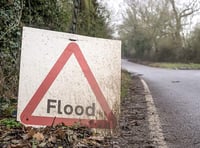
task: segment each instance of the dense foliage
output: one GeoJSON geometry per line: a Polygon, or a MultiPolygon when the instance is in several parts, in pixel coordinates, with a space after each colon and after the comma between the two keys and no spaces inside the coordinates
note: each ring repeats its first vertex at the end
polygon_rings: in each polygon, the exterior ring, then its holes
{"type": "MultiPolygon", "coordinates": [[[[67,32],[71,32],[72,19],[74,14],[74,5],[73,0],[14,0],[1,0],[0,3],[0,98],[17,98],[18,85],[19,69],[21,39],[22,33],[22,27],[27,26],[45,29],[67,32]]],[[[95,0],[82,0],[80,10],[78,14],[77,27],[77,33],[79,34],[93,36],[98,37],[111,38],[111,30],[108,26],[108,19],[109,13],[95,0]]]]}

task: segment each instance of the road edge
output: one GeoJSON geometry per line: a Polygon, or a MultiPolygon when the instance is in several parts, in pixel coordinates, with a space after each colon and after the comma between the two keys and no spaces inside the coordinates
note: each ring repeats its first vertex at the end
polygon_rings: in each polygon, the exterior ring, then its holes
{"type": "Polygon", "coordinates": [[[160,148],[168,148],[167,144],[166,144],[162,129],[161,124],[157,110],[155,106],[154,101],[149,88],[146,82],[140,77],[140,79],[143,85],[144,89],[145,96],[147,107],[147,116],[149,124],[150,136],[151,139],[154,143],[156,145],[160,148]]]}

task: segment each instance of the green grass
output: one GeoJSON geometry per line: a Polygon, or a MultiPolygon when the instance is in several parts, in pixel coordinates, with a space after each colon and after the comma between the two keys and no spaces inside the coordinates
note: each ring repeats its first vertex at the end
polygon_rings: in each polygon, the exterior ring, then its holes
{"type": "Polygon", "coordinates": [[[195,70],[199,70],[200,68],[200,64],[191,63],[187,64],[183,63],[151,63],[147,65],[150,65],[148,66],[157,67],[163,68],[174,69],[178,69],[189,70],[193,70],[191,69],[195,70]]]}
{"type": "Polygon", "coordinates": [[[6,126],[8,128],[12,128],[19,127],[22,125],[17,121],[15,120],[17,119],[11,118],[7,118],[0,120],[0,124],[6,126]]]}
{"type": "Polygon", "coordinates": [[[122,71],[121,80],[121,98],[122,98],[126,97],[128,92],[128,88],[130,87],[131,81],[131,77],[129,73],[125,71],[122,71]]]}

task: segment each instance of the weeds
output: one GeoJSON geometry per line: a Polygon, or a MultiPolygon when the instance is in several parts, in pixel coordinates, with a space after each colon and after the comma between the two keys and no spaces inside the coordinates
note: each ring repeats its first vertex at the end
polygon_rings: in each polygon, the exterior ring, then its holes
{"type": "Polygon", "coordinates": [[[17,121],[15,120],[17,119],[11,118],[7,118],[0,120],[0,124],[6,126],[8,128],[12,128],[19,127],[22,125],[17,121]]]}
{"type": "Polygon", "coordinates": [[[122,75],[121,80],[122,81],[121,84],[121,98],[122,98],[126,97],[128,92],[127,92],[131,82],[131,78],[130,74],[126,71],[122,71],[122,75]]]}

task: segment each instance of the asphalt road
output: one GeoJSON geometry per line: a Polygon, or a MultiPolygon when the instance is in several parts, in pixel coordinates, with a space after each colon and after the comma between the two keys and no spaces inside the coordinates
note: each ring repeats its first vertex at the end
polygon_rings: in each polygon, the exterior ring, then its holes
{"type": "Polygon", "coordinates": [[[173,70],[157,68],[154,68],[133,63],[129,62],[125,60],[122,60],[122,68],[132,73],[139,74],[147,83],[153,96],[154,100],[160,119],[163,131],[164,137],[169,148],[200,148],[200,70],[173,70]]]}

